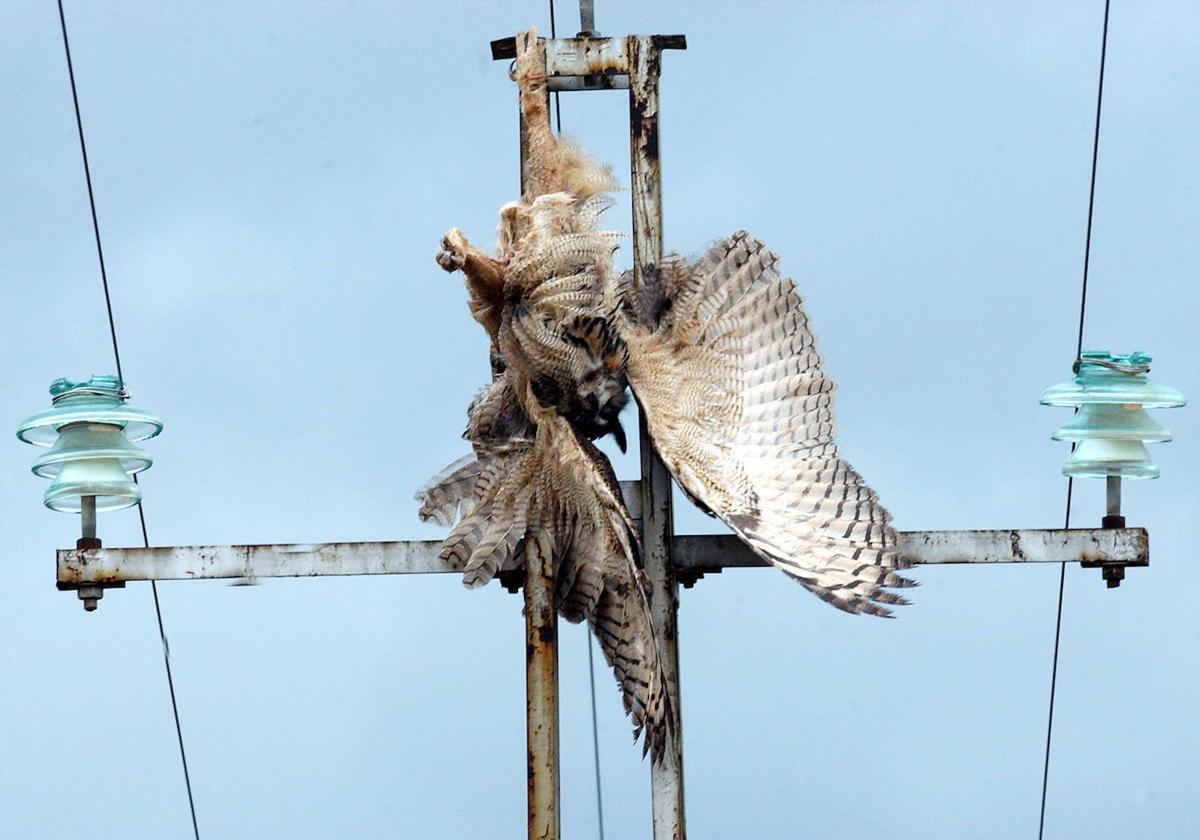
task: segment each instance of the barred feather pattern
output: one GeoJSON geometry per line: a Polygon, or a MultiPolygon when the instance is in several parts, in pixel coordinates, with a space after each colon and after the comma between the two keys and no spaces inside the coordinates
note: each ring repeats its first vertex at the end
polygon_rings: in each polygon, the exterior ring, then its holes
{"type": "Polygon", "coordinates": [[[417,516],[424,522],[433,522],[444,527],[449,527],[471,511],[477,501],[474,492],[484,466],[474,455],[467,455],[457,460],[441,471],[416,493],[415,499],[421,503],[417,516]]]}
{"type": "Polygon", "coordinates": [[[625,707],[646,750],[660,762],[676,719],[655,640],[638,540],[609,463],[588,439],[620,428],[616,417],[626,401],[625,347],[613,323],[616,300],[611,263],[620,235],[598,229],[616,183],[609,169],[550,133],[545,108],[545,55],[534,31],[518,35],[517,77],[531,156],[524,196],[501,208],[495,257],[480,252],[455,228],[444,237],[437,261],[445,271],[464,271],[471,310],[491,338],[493,380],[470,404],[466,436],[475,454],[448,467],[418,494],[422,518],[455,525],[441,547],[441,560],[463,573],[466,586],[483,586],[501,571],[520,568],[528,545],[553,551],[556,605],[567,621],[588,621],[617,680],[625,707]]]}
{"type": "Polygon", "coordinates": [[[503,254],[505,306],[497,341],[501,354],[529,380],[538,403],[557,412],[590,439],[614,432],[625,447],[617,416],[627,403],[624,344],[614,326],[616,300],[612,261],[622,235],[598,229],[604,212],[612,202],[607,192],[616,186],[610,172],[572,144],[558,140],[550,133],[545,112],[544,51],[533,32],[519,35],[517,71],[531,160],[526,193],[520,202],[502,207],[498,254],[503,254]]]}
{"type": "Polygon", "coordinates": [[[834,384],[824,373],[802,301],[791,279],[780,274],[777,255],[743,231],[719,243],[693,265],[676,258],[666,264],[659,288],[635,290],[626,278],[618,284],[626,296],[623,336],[628,352],[627,376],[645,416],[657,451],[686,492],[730,525],[753,550],[830,604],[848,612],[888,616],[890,606],[908,603],[890,589],[915,585],[895,571],[906,566],[897,552],[898,536],[876,494],[839,455],[832,412],[834,384]]]}
{"type": "MultiPolygon", "coordinates": [[[[471,588],[487,584],[498,572],[519,568],[523,561],[522,544],[541,538],[554,551],[556,607],[567,621],[587,621],[617,679],[626,712],[634,722],[636,739],[644,733],[643,749],[661,762],[667,737],[676,729],[674,712],[650,619],[649,598],[635,527],[625,507],[612,468],[596,447],[554,411],[543,411],[539,417],[533,439],[480,442],[476,456],[458,460],[420,494],[423,510],[445,515],[457,510],[463,516],[443,543],[439,559],[463,573],[464,584],[471,588]]],[[[467,431],[480,429],[472,422],[467,431]]]]}

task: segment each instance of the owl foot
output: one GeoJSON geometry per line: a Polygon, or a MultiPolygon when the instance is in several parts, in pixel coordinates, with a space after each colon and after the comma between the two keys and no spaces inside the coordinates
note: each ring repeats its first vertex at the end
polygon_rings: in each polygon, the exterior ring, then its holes
{"type": "Polygon", "coordinates": [[[462,269],[466,263],[469,244],[459,229],[453,228],[443,238],[441,242],[441,249],[436,256],[437,264],[449,273],[462,269]]]}

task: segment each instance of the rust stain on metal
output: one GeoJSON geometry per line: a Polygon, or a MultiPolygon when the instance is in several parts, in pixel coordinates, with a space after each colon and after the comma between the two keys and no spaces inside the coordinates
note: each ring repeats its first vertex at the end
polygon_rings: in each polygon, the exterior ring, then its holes
{"type": "Polygon", "coordinates": [[[1149,567],[1149,535],[1144,529],[1131,528],[1127,529],[1102,529],[1099,533],[1108,534],[1119,533],[1118,550],[1110,553],[1105,551],[1103,546],[1096,542],[1095,551],[1087,551],[1081,559],[1081,566],[1085,568],[1105,568],[1118,566],[1149,567]]]}
{"type": "Polygon", "coordinates": [[[1009,536],[1012,556],[1015,560],[1020,561],[1025,560],[1025,555],[1021,548],[1020,536],[1018,532],[1012,531],[1009,536]]]}
{"type": "MultiPolygon", "coordinates": [[[[630,74],[631,194],[633,209],[634,282],[642,288],[658,281],[663,252],[658,85],[661,60],[658,44],[650,37],[629,37],[626,43],[630,74]]],[[[652,587],[651,608],[657,644],[666,674],[669,698],[681,720],[677,627],[678,591],[673,554],[674,538],[670,478],[665,466],[654,451],[643,416],[640,426],[642,514],[642,537],[645,568],[652,587]]],[[[652,763],[651,770],[653,836],[658,840],[686,838],[683,761],[679,733],[669,738],[662,763],[652,763]]]]}
{"type": "MultiPolygon", "coordinates": [[[[669,49],[680,50],[687,49],[686,36],[679,34],[674,35],[630,36],[609,38],[583,37],[572,39],[560,39],[566,41],[579,41],[593,43],[608,41],[612,42],[627,41],[637,39],[645,42],[651,47],[657,50],[665,50],[669,49]]],[[[490,47],[493,60],[515,59],[516,55],[516,39],[512,36],[490,41],[490,47]]]]}
{"type": "Polygon", "coordinates": [[[528,837],[543,840],[559,840],[560,834],[558,675],[557,612],[554,601],[554,579],[553,550],[545,534],[538,537],[531,535],[524,541],[525,580],[526,680],[528,779],[528,837]]]}
{"type": "Polygon", "coordinates": [[[624,50],[618,43],[618,39],[600,38],[578,38],[573,40],[575,48],[576,64],[580,66],[584,72],[561,73],[553,67],[548,68],[548,75],[578,75],[623,74],[628,73],[628,63],[624,50]],[[582,53],[582,61],[577,57],[582,53]],[[617,49],[609,49],[615,45],[617,49]]]}

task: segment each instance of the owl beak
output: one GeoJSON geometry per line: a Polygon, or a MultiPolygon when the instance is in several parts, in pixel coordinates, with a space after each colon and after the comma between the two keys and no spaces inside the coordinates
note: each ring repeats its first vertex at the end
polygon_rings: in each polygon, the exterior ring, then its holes
{"type": "Polygon", "coordinates": [[[615,441],[622,453],[626,453],[627,449],[627,444],[626,435],[619,419],[615,419],[611,430],[615,441]]]}

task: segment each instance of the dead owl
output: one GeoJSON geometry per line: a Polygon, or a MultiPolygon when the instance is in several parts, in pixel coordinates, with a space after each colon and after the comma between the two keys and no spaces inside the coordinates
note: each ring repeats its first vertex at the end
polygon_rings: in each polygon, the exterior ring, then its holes
{"type": "Polygon", "coordinates": [[[631,386],[659,455],[689,497],[730,526],[753,550],[827,602],[846,611],[884,616],[904,599],[888,589],[913,585],[895,572],[903,566],[889,514],[857,473],[839,457],[832,416],[833,383],[824,373],[801,301],[791,279],[780,274],[777,256],[743,231],[719,242],[697,261],[670,256],[642,288],[611,267],[620,236],[598,229],[615,179],[576,145],[554,138],[548,123],[544,50],[533,31],[519,35],[516,77],[530,145],[525,195],[502,208],[495,256],[474,248],[456,228],[444,237],[438,263],[465,274],[471,312],[492,340],[493,379],[471,403],[466,434],[474,452],[439,475],[418,494],[421,518],[454,526],[440,553],[474,587],[523,564],[526,552],[547,553],[556,563],[556,605],[568,621],[588,621],[622,690],[625,707],[657,760],[676,719],[655,643],[637,534],[609,462],[591,441],[608,433],[625,445],[618,416],[631,386]]]}

